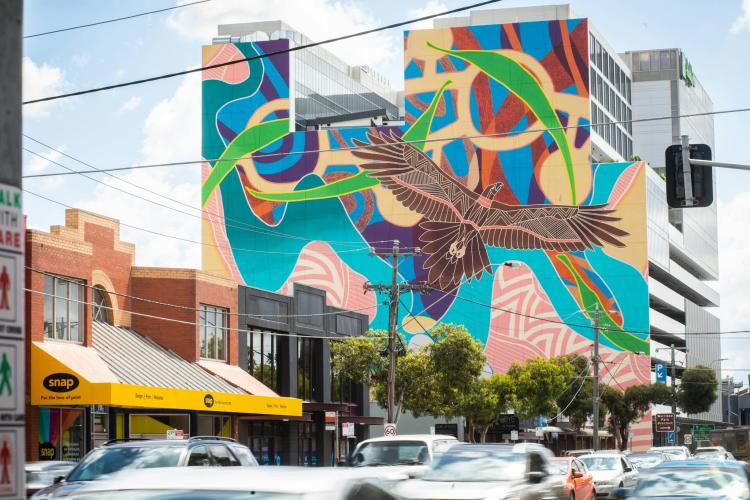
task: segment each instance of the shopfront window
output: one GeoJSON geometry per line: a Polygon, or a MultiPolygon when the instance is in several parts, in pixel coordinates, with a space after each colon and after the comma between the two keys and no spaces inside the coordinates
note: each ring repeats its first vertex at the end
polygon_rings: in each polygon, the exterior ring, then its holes
{"type": "Polygon", "coordinates": [[[203,436],[209,436],[232,437],[231,417],[222,415],[198,415],[197,419],[198,427],[198,435],[203,436]]]}
{"type": "Polygon", "coordinates": [[[93,289],[93,320],[105,323],[111,324],[113,323],[112,316],[112,309],[108,294],[101,286],[95,286],[93,289]]]}
{"type": "Polygon", "coordinates": [[[201,304],[200,309],[200,356],[205,359],[226,360],[227,330],[227,309],[201,304]]]}
{"type": "Polygon", "coordinates": [[[79,461],[85,454],[85,431],[84,427],[85,413],[83,409],[70,409],[41,407],[39,409],[38,440],[39,460],[52,460],[79,461]]]}
{"type": "Polygon", "coordinates": [[[156,439],[166,439],[167,431],[172,429],[182,430],[186,439],[190,435],[190,422],[189,415],[185,414],[130,414],[130,432],[128,437],[133,438],[156,439]]]}
{"type": "Polygon", "coordinates": [[[317,432],[317,427],[315,423],[309,422],[303,422],[299,424],[300,427],[298,441],[298,465],[303,466],[315,466],[322,465],[318,452],[316,430],[317,432]]]}
{"type": "Polygon", "coordinates": [[[85,299],[83,284],[74,280],[46,275],[44,283],[44,333],[45,337],[52,339],[79,342],[83,342],[84,303],[85,299]]]}
{"type": "Polygon", "coordinates": [[[321,359],[318,355],[320,339],[298,337],[298,392],[297,397],[306,401],[317,401],[318,393],[318,380],[317,382],[315,360],[321,359]]]}
{"type": "Polygon", "coordinates": [[[273,390],[277,390],[278,386],[278,359],[277,336],[270,332],[256,331],[249,332],[248,345],[248,363],[251,373],[254,377],[273,390]]]}
{"type": "Polygon", "coordinates": [[[272,422],[252,421],[248,423],[249,446],[256,458],[257,462],[261,465],[280,465],[287,462],[286,457],[287,450],[281,448],[283,429],[286,424],[280,422],[270,421],[272,422]]]}

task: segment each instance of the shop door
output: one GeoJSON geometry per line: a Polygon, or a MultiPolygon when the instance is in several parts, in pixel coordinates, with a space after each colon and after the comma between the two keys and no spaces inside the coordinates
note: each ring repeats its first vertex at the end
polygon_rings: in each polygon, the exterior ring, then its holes
{"type": "Polygon", "coordinates": [[[46,408],[42,406],[39,410],[38,441],[40,460],[55,460],[78,461],[86,454],[85,443],[85,418],[83,409],[46,408]]]}

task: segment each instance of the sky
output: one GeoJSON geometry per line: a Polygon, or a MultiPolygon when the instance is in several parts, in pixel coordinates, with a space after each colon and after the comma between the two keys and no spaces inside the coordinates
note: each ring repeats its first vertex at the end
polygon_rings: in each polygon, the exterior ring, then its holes
{"type": "MultiPolygon", "coordinates": [[[[197,67],[200,63],[201,45],[210,43],[218,24],[281,19],[316,41],[459,7],[471,0],[380,0],[374,3],[358,0],[214,0],[201,4],[101,26],[24,39],[24,100],[197,67]]],[[[24,138],[24,147],[47,159],[24,152],[24,174],[64,171],[54,161],[75,169],[89,168],[63,155],[66,154],[99,168],[200,159],[200,77],[193,75],[24,107],[24,134],[46,145],[24,138]]],[[[617,51],[679,47],[686,53],[699,80],[712,98],[716,110],[750,107],[748,52],[750,48],[750,0],[590,0],[552,1],[505,0],[495,6],[522,6],[568,2],[578,16],[587,17],[617,51]]],[[[122,238],[137,244],[137,265],[200,267],[199,165],[135,170],[116,178],[98,174],[90,176],[101,183],[75,175],[25,180],[25,189],[58,203],[26,194],[25,203],[29,227],[44,229],[63,222],[65,206],[80,207],[122,220],[122,238]]],[[[715,312],[721,317],[721,331],[750,330],[750,234],[745,223],[750,216],[750,172],[722,170],[717,172],[721,308],[715,312]]],[[[176,5],[168,0],[27,0],[24,5],[24,31],[27,35],[176,5]]],[[[393,88],[403,88],[402,30],[395,28],[328,47],[349,64],[368,64],[390,79],[393,88]]],[[[715,160],[750,164],[748,113],[715,116],[715,160]]],[[[750,334],[723,335],[724,371],[744,381],[750,373],[750,334]]]]}

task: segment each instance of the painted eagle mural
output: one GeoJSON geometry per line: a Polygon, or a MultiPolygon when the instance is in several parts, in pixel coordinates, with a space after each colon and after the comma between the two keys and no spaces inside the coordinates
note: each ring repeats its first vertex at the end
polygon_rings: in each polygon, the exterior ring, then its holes
{"type": "Polygon", "coordinates": [[[486,247],[487,245],[512,249],[539,249],[571,252],[608,244],[619,247],[625,246],[620,239],[629,234],[613,225],[621,218],[610,215],[613,211],[605,205],[577,206],[547,204],[511,205],[495,201],[494,197],[503,187],[502,183],[489,184],[480,195],[466,187],[452,173],[444,170],[422,151],[391,133],[377,131],[366,134],[371,143],[353,139],[354,144],[362,149],[352,151],[355,156],[367,161],[359,165],[391,192],[404,206],[424,216],[420,226],[423,231],[419,239],[424,245],[422,249],[429,256],[425,263],[430,283],[444,289],[460,284],[464,275],[469,281],[480,278],[485,271],[492,273],[486,247]]]}

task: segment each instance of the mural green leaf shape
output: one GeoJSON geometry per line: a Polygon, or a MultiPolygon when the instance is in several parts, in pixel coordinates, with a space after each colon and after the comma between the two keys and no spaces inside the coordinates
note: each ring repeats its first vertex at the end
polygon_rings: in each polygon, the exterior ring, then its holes
{"type": "Polygon", "coordinates": [[[234,168],[239,161],[235,160],[221,161],[225,158],[238,158],[255,152],[271,144],[285,135],[289,132],[289,120],[285,118],[266,121],[247,128],[231,141],[215,164],[202,187],[202,207],[206,204],[211,195],[223,180],[234,168]]]}
{"type": "Polygon", "coordinates": [[[559,254],[556,257],[564,264],[574,277],[586,315],[593,320],[593,313],[597,308],[600,312],[600,320],[601,334],[614,345],[625,351],[636,352],[641,352],[648,355],[650,352],[650,342],[624,330],[621,326],[616,323],[609,313],[607,308],[602,302],[597,294],[589,288],[575,268],[567,255],[559,254]]]}
{"type": "Polygon", "coordinates": [[[444,49],[427,42],[428,46],[438,51],[461,59],[475,66],[490,77],[505,87],[513,94],[524,102],[539,120],[549,131],[562,153],[570,183],[572,200],[572,204],[577,204],[575,172],[573,168],[572,157],[569,143],[559,118],[544,90],[536,78],[523,66],[516,61],[500,53],[480,50],[458,50],[444,49]]]}
{"type": "MultiPolygon", "coordinates": [[[[259,199],[280,202],[297,202],[331,198],[365,190],[379,184],[378,180],[370,177],[363,171],[353,176],[326,184],[315,188],[286,192],[260,192],[246,188],[251,195],[259,199]]],[[[413,145],[419,149],[424,150],[424,141],[428,136],[439,102],[446,87],[453,82],[446,80],[435,94],[431,102],[425,111],[410,127],[402,136],[403,141],[414,141],[413,145]]]]}

